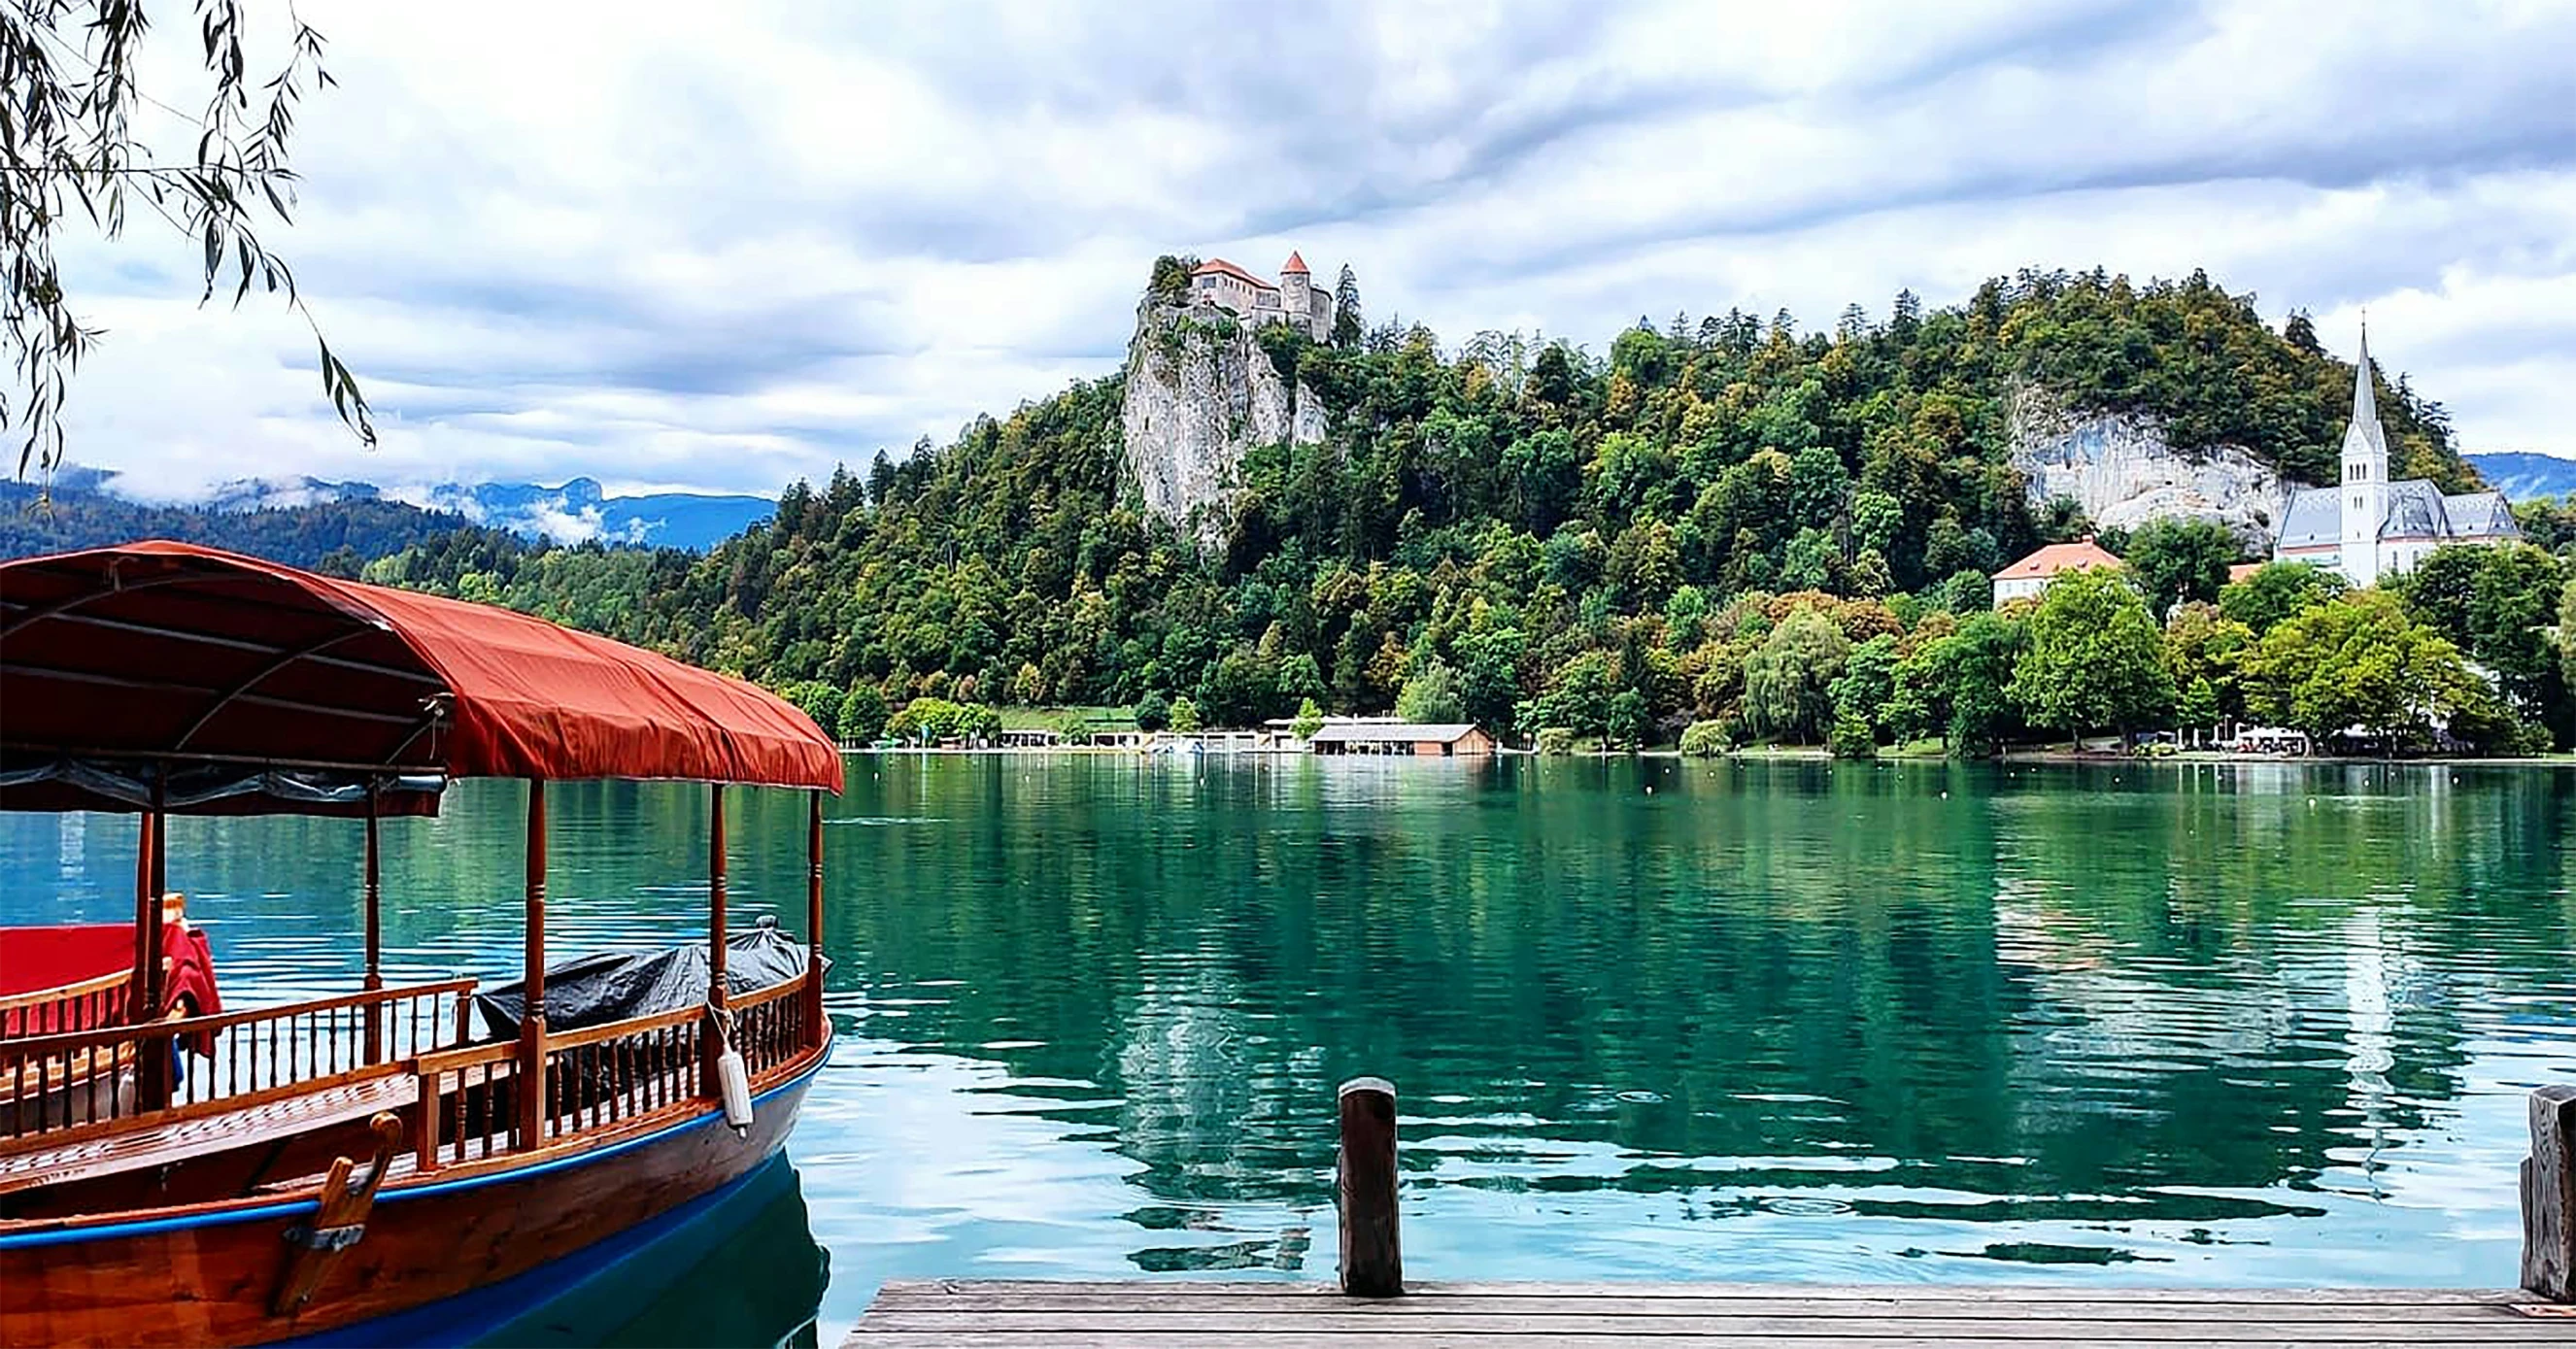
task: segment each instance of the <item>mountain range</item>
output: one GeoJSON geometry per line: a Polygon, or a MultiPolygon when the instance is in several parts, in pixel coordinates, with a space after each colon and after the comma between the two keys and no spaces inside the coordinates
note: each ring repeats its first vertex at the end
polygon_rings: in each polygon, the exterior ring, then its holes
{"type": "Polygon", "coordinates": [[[2499,452],[2463,455],[2489,484],[2511,500],[2521,501],[2544,497],[2566,496],[2576,492],[2576,460],[2538,453],[2499,452]]]}
{"type": "MultiPolygon", "coordinates": [[[[276,509],[350,501],[391,500],[433,512],[461,516],[473,523],[559,543],[600,543],[671,547],[701,552],[773,513],[775,500],[758,496],[660,492],[612,497],[594,478],[576,477],[557,485],[498,482],[386,488],[362,481],[335,482],[304,476],[275,479],[243,479],[221,485],[204,504],[217,511],[276,509]]],[[[117,495],[112,478],[102,489],[117,495]]]]}
{"type": "Polygon", "coordinates": [[[74,464],[57,471],[49,484],[0,481],[0,556],[23,556],[151,537],[166,537],[240,550],[307,567],[344,548],[359,562],[472,526],[506,531],[534,540],[673,548],[700,553],[772,514],[775,502],[757,496],[676,493],[611,496],[592,478],[574,478],[558,485],[523,483],[384,487],[364,481],[332,481],[306,476],[235,480],[200,499],[170,504],[139,499],[123,488],[119,474],[74,464]]]}

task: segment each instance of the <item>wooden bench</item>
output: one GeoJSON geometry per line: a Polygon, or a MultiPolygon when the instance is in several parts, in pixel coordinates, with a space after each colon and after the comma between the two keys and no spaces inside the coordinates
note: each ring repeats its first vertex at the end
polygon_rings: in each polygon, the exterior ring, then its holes
{"type": "Polygon", "coordinates": [[[251,1104],[152,1123],[148,1117],[126,1127],[57,1144],[0,1155],[0,1195],[45,1185],[77,1182],[165,1165],[364,1120],[381,1111],[402,1112],[416,1101],[417,1084],[411,1073],[390,1065],[376,1073],[251,1104]]]}

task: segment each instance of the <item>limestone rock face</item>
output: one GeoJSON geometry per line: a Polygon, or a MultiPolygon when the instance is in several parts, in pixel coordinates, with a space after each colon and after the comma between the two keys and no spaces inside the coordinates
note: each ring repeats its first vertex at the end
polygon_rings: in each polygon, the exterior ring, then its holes
{"type": "Polygon", "coordinates": [[[1125,462],[1149,511],[1188,524],[1203,543],[1219,543],[1228,527],[1239,462],[1246,451],[1261,445],[1319,443],[1326,432],[1322,405],[1309,389],[1282,376],[1249,327],[1207,309],[1158,305],[1150,300],[1141,306],[1126,365],[1122,425],[1125,462]]]}
{"type": "Polygon", "coordinates": [[[2241,446],[2225,445],[2190,454],[2172,447],[2152,417],[2072,414],[2044,390],[2027,385],[2015,390],[2010,417],[2010,463],[2024,475],[2035,506],[2061,496],[2077,500],[2097,526],[2133,529],[2152,520],[2175,518],[2210,520],[2228,527],[2257,556],[2270,551],[2290,493],[2297,487],[2241,446]]]}

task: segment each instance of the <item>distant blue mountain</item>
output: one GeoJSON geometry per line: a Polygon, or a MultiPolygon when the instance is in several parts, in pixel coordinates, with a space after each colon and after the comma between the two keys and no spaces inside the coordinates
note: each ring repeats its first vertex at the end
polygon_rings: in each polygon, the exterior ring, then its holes
{"type": "Polygon", "coordinates": [[[775,512],[774,500],[753,496],[671,493],[610,497],[594,479],[579,476],[558,486],[497,483],[440,485],[415,499],[431,509],[457,512],[482,523],[563,542],[599,541],[705,551],[775,512]]]}
{"type": "MultiPolygon", "coordinates": [[[[286,509],[354,502],[397,501],[464,518],[479,524],[564,543],[590,542],[670,547],[702,552],[774,513],[775,501],[757,496],[678,493],[608,496],[598,481],[581,476],[556,486],[524,483],[442,484],[434,487],[387,489],[362,481],[333,482],[306,476],[240,480],[219,486],[200,508],[220,512],[286,509]]],[[[84,474],[83,486],[118,496],[113,479],[94,470],[67,470],[84,474]]]]}
{"type": "Polygon", "coordinates": [[[2576,492],[2576,460],[2535,453],[2505,452],[2464,455],[2465,460],[2492,486],[2511,500],[2520,501],[2546,496],[2565,496],[2576,492]]]}

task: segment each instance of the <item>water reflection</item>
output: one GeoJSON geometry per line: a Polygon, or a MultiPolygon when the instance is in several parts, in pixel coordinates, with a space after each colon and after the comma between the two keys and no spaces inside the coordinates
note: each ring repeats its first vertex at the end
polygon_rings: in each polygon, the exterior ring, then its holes
{"type": "MultiPolygon", "coordinates": [[[[1408,1266],[1424,1277],[2498,1284],[2513,1274],[2523,1090],[2576,1076],[2575,774],[2554,771],[2292,766],[2035,769],[1933,764],[1062,760],[854,758],[851,793],[832,807],[831,1007],[845,1035],[791,1144],[833,1272],[819,1333],[834,1337],[889,1275],[1324,1277],[1332,1263],[1331,1089],[1364,1072],[1402,1088],[1408,1266]]],[[[345,983],[354,972],[356,831],[345,822],[186,822],[173,829],[173,882],[190,890],[244,1003],[345,983]]],[[[663,786],[557,788],[551,938],[556,949],[642,948],[694,937],[702,922],[704,793],[663,786]]],[[[469,783],[443,818],[388,827],[389,961],[405,974],[516,975],[518,788],[469,783]]],[[[0,819],[0,918],[116,917],[132,870],[130,823],[0,819]]],[[[801,804],[787,793],[743,793],[734,806],[733,906],[802,927],[801,804]]]]}

